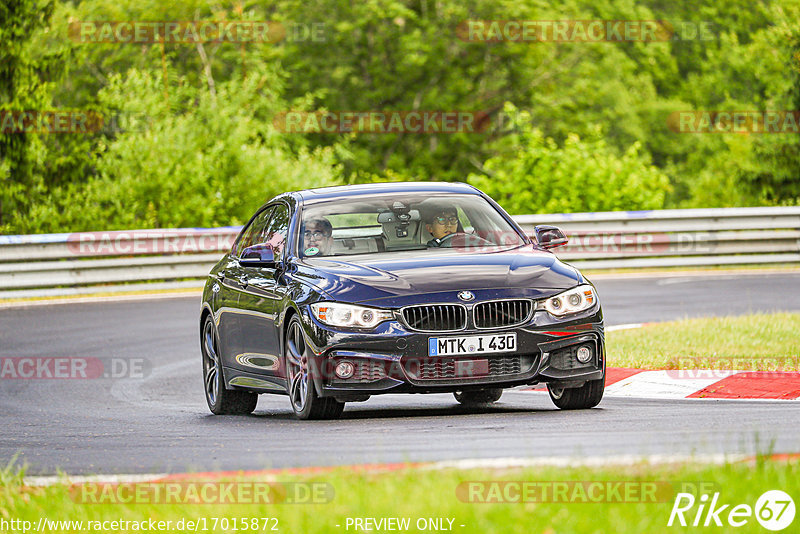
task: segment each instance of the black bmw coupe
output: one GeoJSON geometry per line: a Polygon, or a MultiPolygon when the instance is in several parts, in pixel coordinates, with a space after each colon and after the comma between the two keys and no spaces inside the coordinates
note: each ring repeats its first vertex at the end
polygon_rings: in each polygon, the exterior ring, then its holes
{"type": "Polygon", "coordinates": [[[213,414],[249,414],[255,409],[259,393],[287,394],[295,414],[302,419],[338,419],[346,402],[364,401],[379,393],[452,393],[464,405],[497,402],[504,388],[546,383],[552,400],[561,409],[591,408],[601,402],[605,380],[605,354],[602,312],[595,288],[576,269],[558,260],[549,249],[568,242],[558,227],[538,226],[532,239],[488,196],[466,183],[386,183],[314,189],[281,194],[262,206],[242,229],[230,251],[212,269],[204,289],[200,328],[206,400],[213,414]]]}

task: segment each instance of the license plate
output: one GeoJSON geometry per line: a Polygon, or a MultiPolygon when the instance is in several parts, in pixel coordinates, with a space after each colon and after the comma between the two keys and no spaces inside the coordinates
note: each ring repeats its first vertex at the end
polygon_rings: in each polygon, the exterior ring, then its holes
{"type": "Polygon", "coordinates": [[[516,351],[516,333],[507,333],[498,335],[487,335],[456,337],[433,337],[429,338],[429,356],[444,356],[481,354],[511,352],[516,351]]]}

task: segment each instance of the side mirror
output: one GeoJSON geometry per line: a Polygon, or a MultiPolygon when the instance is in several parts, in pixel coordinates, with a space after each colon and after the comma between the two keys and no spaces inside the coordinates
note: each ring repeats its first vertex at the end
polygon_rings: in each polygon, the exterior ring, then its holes
{"type": "Polygon", "coordinates": [[[568,244],[568,239],[562,230],[558,227],[546,225],[535,226],[534,230],[537,242],[543,248],[550,249],[562,246],[568,244]]]}
{"type": "Polygon", "coordinates": [[[242,266],[263,267],[275,267],[276,265],[274,251],[271,245],[259,244],[261,245],[255,245],[245,248],[242,252],[239,262],[242,266]]]}

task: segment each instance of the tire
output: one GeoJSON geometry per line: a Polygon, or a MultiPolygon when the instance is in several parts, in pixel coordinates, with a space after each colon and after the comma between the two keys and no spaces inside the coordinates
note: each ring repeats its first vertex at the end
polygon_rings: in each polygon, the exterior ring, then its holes
{"type": "Polygon", "coordinates": [[[297,316],[293,316],[289,323],[286,336],[284,357],[287,382],[287,390],[292,408],[297,418],[304,420],[330,420],[340,418],[344,408],[345,404],[332,397],[318,397],[313,383],[312,368],[309,364],[309,352],[304,336],[302,323],[297,316]]]}
{"type": "Polygon", "coordinates": [[[582,387],[569,389],[554,387],[548,384],[548,391],[551,399],[556,406],[562,410],[587,409],[597,406],[603,397],[605,381],[605,377],[599,380],[587,381],[582,387]]]}
{"type": "Polygon", "coordinates": [[[201,341],[201,349],[203,361],[203,373],[206,401],[211,412],[216,415],[246,415],[254,412],[258,399],[258,394],[246,391],[226,389],[221,363],[218,354],[218,344],[212,319],[210,314],[204,322],[201,341]]]}
{"type": "Polygon", "coordinates": [[[489,389],[465,391],[460,391],[454,392],[455,399],[460,403],[464,405],[482,405],[494,403],[500,399],[503,393],[503,388],[489,388],[489,389]]]}

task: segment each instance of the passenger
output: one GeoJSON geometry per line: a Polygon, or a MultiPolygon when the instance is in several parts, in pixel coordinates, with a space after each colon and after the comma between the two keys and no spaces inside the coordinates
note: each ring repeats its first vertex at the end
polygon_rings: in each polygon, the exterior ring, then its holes
{"type": "Polygon", "coordinates": [[[333,241],[332,236],[332,224],[325,218],[321,217],[308,220],[304,222],[303,247],[303,256],[321,256],[330,255],[333,241]]]}

